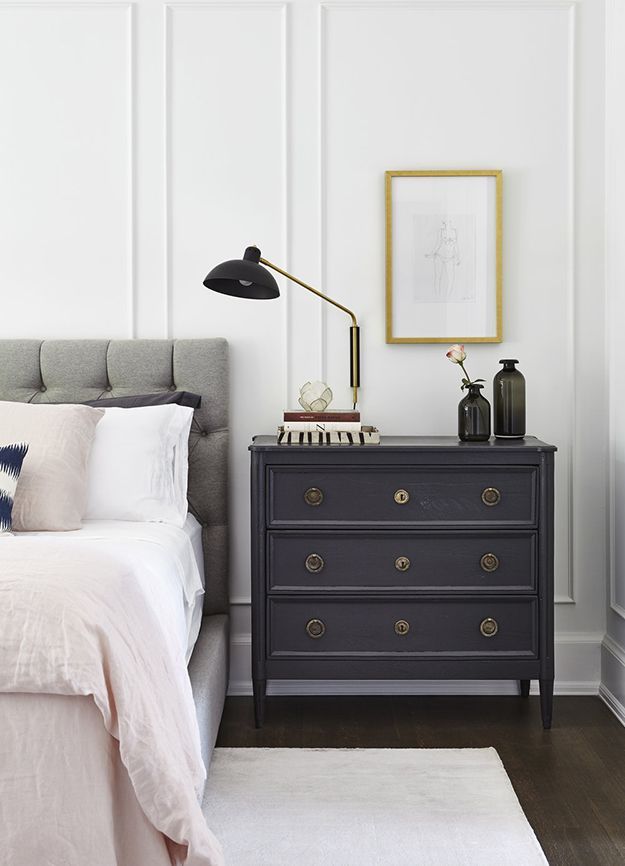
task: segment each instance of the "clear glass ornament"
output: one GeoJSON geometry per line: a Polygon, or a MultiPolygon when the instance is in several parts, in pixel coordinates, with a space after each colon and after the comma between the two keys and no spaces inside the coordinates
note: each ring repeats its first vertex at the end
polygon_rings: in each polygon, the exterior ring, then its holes
{"type": "Polygon", "coordinates": [[[326,383],[319,381],[305,383],[300,389],[299,405],[306,411],[317,412],[324,412],[330,404],[333,398],[332,391],[326,383]]]}

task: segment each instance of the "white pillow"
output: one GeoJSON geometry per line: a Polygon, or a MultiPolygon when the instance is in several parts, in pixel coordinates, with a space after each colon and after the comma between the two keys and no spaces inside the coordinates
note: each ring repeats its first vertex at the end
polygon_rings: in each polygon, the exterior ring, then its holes
{"type": "Polygon", "coordinates": [[[87,472],[88,460],[98,423],[103,415],[103,410],[79,405],[62,405],[36,404],[2,401],[0,405],[0,440],[7,442],[28,442],[29,448],[24,460],[15,494],[12,512],[12,529],[18,531],[66,531],[80,529],[87,496],[87,472]]]}
{"type": "Polygon", "coordinates": [[[182,528],[187,515],[188,440],[193,414],[193,408],[173,404],[132,408],[106,408],[104,417],[97,427],[89,464],[87,506],[85,518],[171,523],[182,528]]]}

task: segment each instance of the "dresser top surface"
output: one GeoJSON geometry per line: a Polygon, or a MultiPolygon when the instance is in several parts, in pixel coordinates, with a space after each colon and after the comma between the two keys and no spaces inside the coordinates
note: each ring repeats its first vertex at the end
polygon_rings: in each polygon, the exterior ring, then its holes
{"type": "Polygon", "coordinates": [[[500,439],[492,438],[485,442],[462,442],[455,436],[381,436],[380,444],[355,446],[337,445],[278,445],[276,435],[256,435],[253,440],[249,450],[258,451],[281,451],[321,450],[343,451],[356,449],[374,452],[378,449],[386,451],[459,451],[552,452],[556,451],[557,447],[532,436],[527,436],[522,439],[500,439]]]}

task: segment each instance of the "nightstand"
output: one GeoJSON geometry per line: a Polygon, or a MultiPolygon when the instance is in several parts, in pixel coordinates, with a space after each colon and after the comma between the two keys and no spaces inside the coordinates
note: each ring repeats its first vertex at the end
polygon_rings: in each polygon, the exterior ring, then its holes
{"type": "Polygon", "coordinates": [[[518,679],[522,696],[528,694],[531,679],[539,679],[543,727],[551,727],[553,688],[553,476],[555,447],[533,438],[461,444],[455,437],[383,437],[379,446],[278,446],[275,437],[257,436],[251,446],[252,555],[252,663],[256,724],[262,726],[267,680],[450,679],[518,679]]]}

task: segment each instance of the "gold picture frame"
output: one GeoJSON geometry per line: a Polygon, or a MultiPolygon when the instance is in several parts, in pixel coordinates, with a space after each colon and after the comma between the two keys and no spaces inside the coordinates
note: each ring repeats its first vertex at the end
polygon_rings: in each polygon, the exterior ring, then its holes
{"type": "Polygon", "coordinates": [[[385,171],[386,245],[386,343],[497,343],[502,341],[502,199],[503,175],[501,170],[385,171]],[[419,319],[422,313],[424,333],[413,335],[405,332],[412,327],[407,323],[400,329],[397,324],[419,319]],[[443,321],[458,325],[446,335],[434,333],[443,321]],[[430,180],[415,187],[404,179],[430,180]],[[465,253],[461,256],[459,238],[466,236],[465,253]],[[402,191],[393,199],[394,185],[399,192],[398,180],[402,191]],[[473,184],[472,179],[484,179],[484,184],[473,184]],[[394,270],[401,272],[395,277],[398,284],[394,287],[394,270]],[[446,183],[437,184],[437,179],[448,179],[446,183]],[[403,252],[410,253],[402,259],[397,259],[403,252]],[[460,222],[461,233],[453,222],[460,222]],[[451,215],[454,206],[458,214],[451,215]],[[400,218],[400,210],[407,215],[400,218]],[[469,207],[473,200],[474,212],[469,207]],[[458,178],[459,184],[450,183],[458,178]]]}

